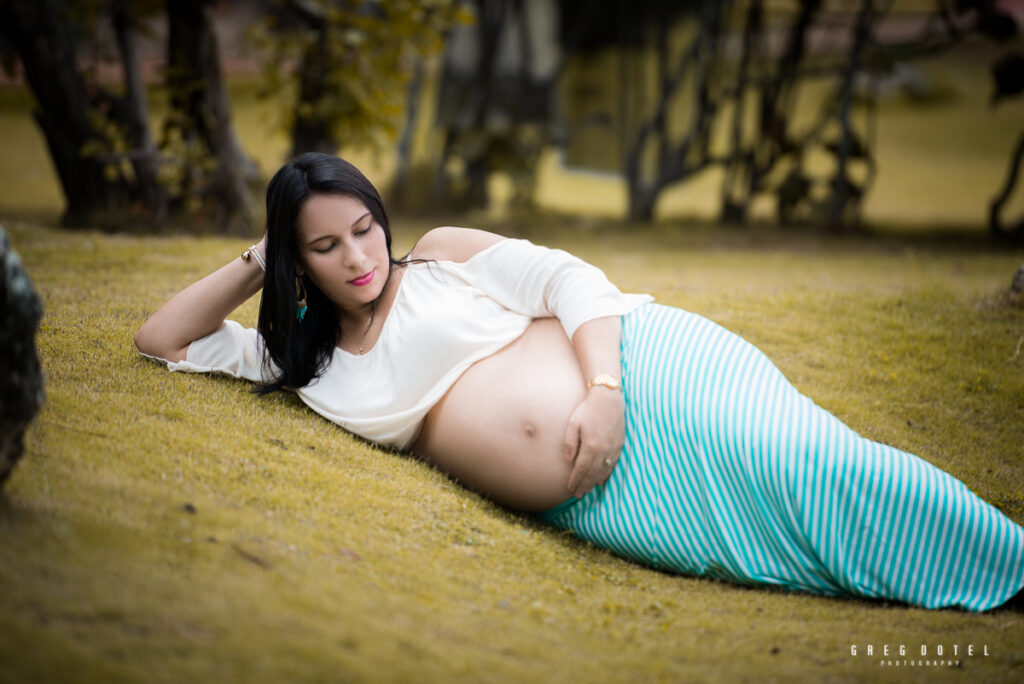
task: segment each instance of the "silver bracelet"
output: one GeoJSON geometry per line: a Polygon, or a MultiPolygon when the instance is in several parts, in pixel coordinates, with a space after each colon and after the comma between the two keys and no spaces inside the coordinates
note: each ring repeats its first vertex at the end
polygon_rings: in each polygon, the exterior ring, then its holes
{"type": "Polygon", "coordinates": [[[264,258],[260,253],[256,245],[254,244],[244,251],[241,256],[242,260],[248,262],[252,258],[260,266],[261,270],[266,271],[266,263],[264,258]]]}

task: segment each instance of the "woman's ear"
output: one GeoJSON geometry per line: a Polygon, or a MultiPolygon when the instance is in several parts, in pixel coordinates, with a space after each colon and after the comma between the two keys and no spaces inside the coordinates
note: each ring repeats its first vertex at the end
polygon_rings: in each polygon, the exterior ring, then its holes
{"type": "Polygon", "coordinates": [[[296,262],[295,265],[295,274],[301,277],[305,275],[305,273],[304,269],[301,265],[300,263],[296,262]]]}

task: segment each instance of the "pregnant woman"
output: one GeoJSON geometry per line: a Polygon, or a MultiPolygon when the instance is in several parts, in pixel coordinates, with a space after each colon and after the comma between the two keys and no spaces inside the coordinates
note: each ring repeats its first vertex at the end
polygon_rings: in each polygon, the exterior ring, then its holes
{"type": "Polygon", "coordinates": [[[605,548],[656,568],[832,595],[888,598],[930,608],[957,606],[977,612],[1004,604],[1024,588],[1024,530],[968,490],[961,482],[917,457],[863,438],[797,391],[758,349],[705,318],[618,291],[599,270],[563,252],[477,230],[441,227],[426,234],[403,260],[392,259],[389,224],[378,193],[357,169],[335,156],[308,153],[285,165],[271,180],[267,194],[267,235],[229,264],[173,296],[134,336],[139,350],[177,371],[219,372],[261,383],[261,391],[292,390],[316,412],[364,439],[414,454],[505,506],[533,513],[605,548]],[[258,329],[244,329],[226,316],[262,288],[258,329]]]}

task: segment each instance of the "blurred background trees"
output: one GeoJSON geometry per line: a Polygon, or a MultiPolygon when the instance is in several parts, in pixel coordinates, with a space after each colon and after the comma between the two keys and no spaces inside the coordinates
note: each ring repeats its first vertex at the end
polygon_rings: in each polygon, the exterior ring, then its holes
{"type": "MultiPolygon", "coordinates": [[[[37,103],[33,113],[44,134],[67,202],[63,223],[70,225],[113,225],[150,220],[160,225],[170,213],[207,214],[211,220],[228,232],[247,232],[254,221],[252,193],[247,183],[258,181],[234,133],[212,18],[213,0],[184,0],[165,4],[146,0],[81,0],[73,3],[56,0],[5,0],[0,6],[0,19],[6,48],[16,53],[37,103]],[[170,104],[157,145],[151,132],[147,104],[136,52],[136,36],[141,24],[166,11],[167,36],[164,81],[170,104]],[[89,69],[78,50],[85,39],[96,52],[117,51],[108,56],[120,65],[120,84],[102,84],[95,70],[89,69]]],[[[9,56],[4,64],[13,71],[9,56]]]]}
{"type": "MultiPolygon", "coordinates": [[[[323,0],[281,0],[268,5],[265,17],[249,37],[261,58],[262,96],[274,98],[280,106],[281,123],[290,135],[292,157],[308,150],[334,154],[343,146],[368,146],[381,149],[394,142],[406,103],[405,91],[412,79],[422,77],[422,61],[442,50],[444,33],[458,15],[457,5],[447,0],[395,0],[388,2],[331,2],[323,0]]],[[[468,12],[462,19],[472,21],[468,12]]]]}
{"type": "MultiPolygon", "coordinates": [[[[387,195],[406,211],[480,209],[495,205],[496,180],[506,181],[502,200],[517,209],[536,210],[539,170],[553,153],[561,166],[620,179],[626,192],[624,220],[652,221],[667,190],[712,177],[720,222],[749,223],[756,206],[770,206],[775,221],[840,229],[857,224],[878,172],[877,113],[879,99],[897,92],[920,104],[946,97],[920,66],[923,60],[981,38],[995,46],[990,100],[993,108],[1024,91],[1024,54],[1011,0],[614,0],[598,3],[581,0],[262,0],[246,3],[205,0],[1,0],[0,46],[9,78],[22,78],[34,94],[34,115],[45,139],[67,203],[63,221],[70,226],[205,222],[230,233],[258,230],[258,194],[272,169],[259,169],[234,130],[228,83],[241,62],[253,66],[257,94],[275,111],[265,134],[287,136],[287,157],[309,150],[347,154],[356,149],[390,159],[387,195]],[[145,74],[139,57],[141,41],[163,55],[160,68],[145,74]],[[226,57],[217,35],[230,29],[246,37],[226,57]],[[112,66],[106,78],[96,64],[112,66]]],[[[1024,237],[1024,223],[1012,206],[1024,157],[1024,130],[1015,146],[1007,143],[1005,181],[989,192],[988,226],[994,235],[1024,237]]]]}

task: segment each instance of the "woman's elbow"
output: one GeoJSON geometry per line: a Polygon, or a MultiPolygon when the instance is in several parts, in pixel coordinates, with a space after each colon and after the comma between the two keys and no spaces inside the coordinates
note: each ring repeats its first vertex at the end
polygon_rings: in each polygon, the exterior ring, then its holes
{"type": "Polygon", "coordinates": [[[143,354],[153,356],[157,356],[157,349],[149,329],[145,322],[135,333],[133,339],[135,345],[138,351],[143,354]]]}
{"type": "Polygon", "coordinates": [[[183,348],[177,349],[170,345],[161,342],[161,337],[147,321],[134,334],[133,341],[138,351],[145,355],[162,359],[168,361],[176,362],[184,360],[187,349],[187,345],[183,348]]]}

